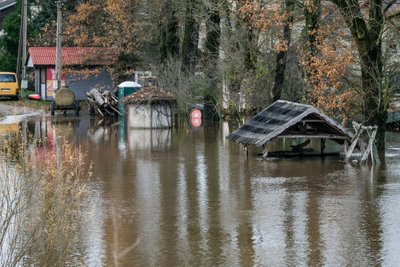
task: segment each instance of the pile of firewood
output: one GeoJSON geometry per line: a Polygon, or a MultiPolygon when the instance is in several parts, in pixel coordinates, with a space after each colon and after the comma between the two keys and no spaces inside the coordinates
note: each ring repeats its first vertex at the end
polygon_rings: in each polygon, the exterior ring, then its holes
{"type": "Polygon", "coordinates": [[[86,93],[88,101],[89,107],[89,111],[91,115],[100,115],[103,117],[107,115],[114,115],[118,114],[122,115],[118,110],[118,100],[111,92],[107,90],[91,89],[90,91],[86,93]]]}

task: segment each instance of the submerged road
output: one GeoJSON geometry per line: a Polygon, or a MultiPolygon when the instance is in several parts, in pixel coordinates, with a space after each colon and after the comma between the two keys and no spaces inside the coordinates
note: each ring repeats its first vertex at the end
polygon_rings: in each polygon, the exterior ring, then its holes
{"type": "Polygon", "coordinates": [[[9,105],[2,103],[0,103],[0,124],[11,124],[20,122],[22,120],[27,117],[34,116],[42,114],[44,114],[44,111],[39,109],[34,109],[22,106],[17,106],[9,105]]]}
{"type": "Polygon", "coordinates": [[[17,106],[1,103],[0,104],[0,114],[5,116],[10,115],[20,115],[24,114],[28,115],[33,114],[41,114],[42,111],[29,108],[22,106],[17,106]]]}

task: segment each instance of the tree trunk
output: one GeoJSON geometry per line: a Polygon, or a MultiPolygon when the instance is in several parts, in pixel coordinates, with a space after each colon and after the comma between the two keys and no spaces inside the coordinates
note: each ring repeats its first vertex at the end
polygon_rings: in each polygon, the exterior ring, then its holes
{"type": "Polygon", "coordinates": [[[205,55],[206,53],[205,65],[206,75],[209,82],[209,88],[205,91],[204,100],[204,116],[206,121],[209,120],[214,121],[219,120],[219,115],[217,110],[218,104],[218,70],[219,60],[220,38],[221,31],[220,26],[220,17],[217,3],[213,3],[212,10],[209,11],[209,19],[207,22],[207,32],[205,46],[205,55]]]}
{"type": "Polygon", "coordinates": [[[307,37],[306,42],[305,55],[307,64],[306,71],[307,78],[312,88],[317,88],[316,82],[317,82],[314,78],[316,74],[315,64],[314,63],[318,56],[319,44],[318,36],[319,34],[319,26],[321,15],[321,0],[313,0],[306,4],[305,3],[304,10],[304,14],[306,22],[305,29],[307,31],[306,35],[307,37]]]}
{"type": "Polygon", "coordinates": [[[377,46],[369,51],[366,56],[361,57],[362,80],[362,84],[364,91],[364,104],[365,124],[370,125],[378,125],[376,140],[378,151],[383,152],[385,149],[385,138],[387,114],[387,104],[384,98],[384,93],[382,89],[382,73],[381,44],[376,44],[371,46],[377,46]]]}
{"type": "Polygon", "coordinates": [[[309,4],[304,6],[304,13],[306,21],[307,39],[307,45],[308,53],[312,56],[317,56],[318,52],[318,38],[319,26],[321,14],[321,0],[312,0],[309,4]]]}
{"type": "Polygon", "coordinates": [[[197,58],[197,51],[199,36],[199,25],[194,17],[196,11],[199,4],[196,0],[188,0],[187,2],[185,19],[184,24],[184,30],[182,44],[181,53],[182,67],[182,71],[187,72],[194,72],[194,70],[197,58]]]}
{"type": "Polygon", "coordinates": [[[283,40],[281,40],[287,44],[287,49],[279,51],[276,56],[276,66],[274,82],[271,90],[271,94],[272,102],[274,102],[281,99],[283,85],[284,85],[285,72],[286,68],[286,60],[291,40],[291,30],[293,22],[293,18],[294,2],[293,0],[286,0],[285,3],[286,12],[288,16],[283,29],[283,40]]]}
{"type": "Polygon", "coordinates": [[[255,51],[254,47],[255,45],[254,44],[257,39],[253,30],[251,29],[244,29],[247,31],[245,40],[243,41],[243,45],[245,49],[244,68],[247,72],[252,72],[256,70],[257,54],[255,51]]]}
{"type": "Polygon", "coordinates": [[[159,52],[160,62],[164,63],[167,58],[173,57],[179,54],[179,25],[175,10],[172,1],[167,0],[163,6],[162,11],[159,27],[159,52]]]}
{"type": "Polygon", "coordinates": [[[369,125],[378,125],[378,130],[376,138],[378,151],[382,154],[385,149],[385,139],[387,112],[387,104],[385,100],[385,93],[382,84],[383,79],[382,66],[382,34],[384,25],[384,21],[382,4],[382,0],[371,0],[369,3],[369,17],[368,21],[365,20],[358,2],[347,0],[332,0],[340,9],[341,13],[345,20],[350,30],[357,47],[360,59],[361,69],[361,76],[363,89],[364,109],[365,123],[369,125]]]}

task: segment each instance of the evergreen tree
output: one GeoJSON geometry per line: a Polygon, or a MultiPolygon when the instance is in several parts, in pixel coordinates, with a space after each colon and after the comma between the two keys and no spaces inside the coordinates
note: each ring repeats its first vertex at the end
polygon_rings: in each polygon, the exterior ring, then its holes
{"type": "Polygon", "coordinates": [[[20,1],[18,1],[16,6],[16,10],[10,14],[4,19],[3,24],[3,34],[0,38],[0,70],[5,71],[16,72],[18,52],[20,31],[20,1]]]}

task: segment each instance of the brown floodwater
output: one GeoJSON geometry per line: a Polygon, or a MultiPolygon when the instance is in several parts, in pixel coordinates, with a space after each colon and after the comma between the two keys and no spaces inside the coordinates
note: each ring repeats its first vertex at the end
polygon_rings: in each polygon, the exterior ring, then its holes
{"type": "Polygon", "coordinates": [[[81,146],[86,155],[87,162],[93,164],[93,177],[89,185],[89,196],[85,201],[85,217],[81,242],[84,253],[84,265],[91,266],[381,266],[400,266],[400,133],[387,133],[386,162],[378,167],[345,164],[340,158],[278,158],[261,161],[256,154],[262,152],[252,147],[247,156],[240,146],[225,139],[230,130],[227,122],[213,126],[175,130],[131,130],[123,121],[95,118],[84,115],[77,117],[57,115],[30,120],[27,124],[28,131],[37,137],[46,137],[49,142],[56,143],[58,138],[65,138],[81,146]]]}

